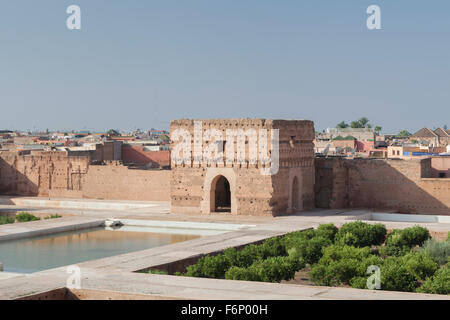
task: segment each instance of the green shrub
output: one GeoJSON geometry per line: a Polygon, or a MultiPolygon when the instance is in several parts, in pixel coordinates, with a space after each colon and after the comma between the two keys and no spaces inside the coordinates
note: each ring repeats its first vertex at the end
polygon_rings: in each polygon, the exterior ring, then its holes
{"type": "Polygon", "coordinates": [[[258,245],[251,244],[246,246],[241,250],[237,250],[234,248],[225,249],[223,253],[215,256],[208,256],[200,258],[196,264],[187,267],[185,275],[188,276],[214,278],[224,278],[227,270],[234,266],[241,268],[246,268],[258,261],[277,256],[286,256],[287,254],[283,240],[279,238],[271,238],[264,241],[262,244],[258,245]]]}
{"type": "Polygon", "coordinates": [[[43,218],[46,219],[51,219],[60,218],[63,216],[56,214],[52,215],[49,215],[43,218]]]}
{"type": "Polygon", "coordinates": [[[25,212],[21,212],[15,216],[15,219],[19,222],[26,222],[40,220],[40,218],[35,216],[32,214],[25,212]]]}
{"type": "Polygon", "coordinates": [[[382,260],[378,257],[371,254],[368,247],[359,248],[350,246],[345,246],[333,245],[324,249],[324,253],[318,264],[314,265],[310,273],[311,280],[315,283],[319,285],[336,286],[342,284],[351,284],[351,279],[358,277],[365,277],[368,266],[373,265],[382,265],[382,260]]]}
{"type": "Polygon", "coordinates": [[[423,251],[431,256],[441,265],[445,264],[447,260],[450,256],[450,241],[437,241],[433,239],[429,239],[424,242],[422,249],[423,251]]]}
{"type": "Polygon", "coordinates": [[[390,233],[386,240],[386,245],[402,246],[413,247],[417,245],[420,246],[427,240],[431,238],[429,232],[426,228],[419,226],[413,226],[415,227],[406,228],[402,230],[401,229],[397,229],[390,233]]]}
{"type": "Polygon", "coordinates": [[[164,270],[156,269],[152,269],[150,270],[146,273],[153,274],[168,275],[168,271],[164,270]]]}
{"type": "Polygon", "coordinates": [[[416,280],[415,276],[409,272],[401,259],[396,257],[392,257],[385,260],[381,267],[381,290],[402,291],[411,292],[415,290],[416,284],[416,280]]]}
{"type": "MultiPolygon", "coordinates": [[[[392,257],[384,261],[375,259],[372,264],[380,267],[381,285],[381,290],[404,291],[412,292],[418,283],[418,280],[422,280],[431,275],[437,270],[438,264],[430,257],[421,253],[409,253],[408,255],[401,257],[392,257]]],[[[350,280],[350,284],[353,288],[368,289],[367,282],[369,275],[361,277],[356,277],[350,280]]]]}
{"type": "Polygon", "coordinates": [[[200,258],[196,264],[188,266],[186,270],[185,276],[197,277],[210,278],[224,278],[225,272],[231,267],[230,262],[225,255],[222,254],[214,256],[207,256],[200,258]]]}
{"type": "Polygon", "coordinates": [[[314,265],[310,274],[312,281],[318,285],[337,286],[341,284],[354,285],[352,282],[354,278],[360,278],[365,276],[366,282],[369,275],[366,275],[367,268],[371,265],[380,265],[382,262],[380,258],[372,255],[360,261],[354,258],[346,260],[345,259],[334,261],[327,265],[319,264],[314,265]]]}
{"type": "Polygon", "coordinates": [[[256,262],[256,265],[261,275],[262,281],[267,282],[279,282],[282,280],[289,280],[293,278],[295,274],[297,265],[293,260],[288,257],[272,257],[265,260],[256,262]]]}
{"type": "Polygon", "coordinates": [[[229,262],[229,266],[247,267],[259,260],[263,260],[269,257],[280,256],[286,256],[287,254],[284,244],[283,240],[279,238],[272,238],[264,241],[262,244],[258,245],[251,244],[246,246],[241,250],[237,250],[233,248],[225,249],[224,254],[229,262]]]}
{"type": "Polygon", "coordinates": [[[0,216],[0,225],[7,224],[11,224],[15,222],[15,219],[13,217],[5,216],[0,216]]]}
{"type": "Polygon", "coordinates": [[[295,248],[295,254],[305,262],[309,264],[316,263],[322,255],[322,249],[332,244],[334,237],[337,232],[337,228],[332,224],[322,224],[315,230],[310,229],[302,232],[294,232],[286,235],[282,241],[287,251],[288,250],[295,248]]]}
{"type": "Polygon", "coordinates": [[[417,292],[425,293],[438,294],[450,294],[450,265],[447,264],[445,267],[439,270],[431,277],[427,278],[420,288],[417,289],[417,292]]]}
{"type": "Polygon", "coordinates": [[[312,229],[307,229],[309,230],[302,231],[298,231],[286,234],[282,239],[282,241],[287,251],[288,249],[295,247],[298,243],[298,242],[311,239],[316,236],[316,230],[312,229]]]}
{"type": "Polygon", "coordinates": [[[227,271],[225,275],[225,279],[232,280],[254,281],[262,281],[261,278],[260,274],[258,273],[256,268],[245,268],[234,266],[227,271]]]}
{"type": "Polygon", "coordinates": [[[306,267],[306,263],[302,257],[297,253],[297,249],[295,248],[293,248],[289,250],[289,261],[292,265],[292,267],[296,270],[294,271],[298,271],[306,267]]]}
{"type": "Polygon", "coordinates": [[[399,256],[407,254],[410,250],[412,248],[416,246],[420,246],[427,240],[431,238],[429,231],[425,228],[418,226],[402,229],[404,230],[397,229],[390,233],[386,239],[385,243],[385,247],[381,248],[380,254],[384,256],[399,256]]]}
{"type": "Polygon", "coordinates": [[[305,262],[309,264],[313,264],[319,261],[322,256],[322,249],[330,245],[331,245],[331,240],[321,237],[315,237],[308,240],[302,240],[298,241],[292,249],[295,249],[295,254],[305,262]]]}
{"type": "Polygon", "coordinates": [[[271,282],[279,282],[282,280],[289,280],[294,277],[296,270],[299,266],[298,260],[295,260],[290,257],[271,257],[264,260],[259,260],[247,268],[233,266],[225,273],[225,279],[236,280],[256,281],[271,282]]]}
{"type": "Polygon", "coordinates": [[[379,250],[379,255],[385,258],[387,257],[394,256],[402,256],[407,254],[412,251],[410,247],[405,246],[385,245],[387,246],[382,246],[379,250]]]}
{"type": "Polygon", "coordinates": [[[400,263],[404,265],[409,274],[413,275],[416,280],[424,280],[428,277],[432,276],[439,268],[439,265],[430,255],[423,252],[412,252],[408,254],[399,258],[400,263]]]}
{"type": "Polygon", "coordinates": [[[251,244],[246,246],[241,250],[237,250],[233,248],[227,249],[224,251],[224,255],[228,261],[230,266],[248,267],[256,261],[260,259],[264,256],[264,251],[262,247],[258,245],[251,244]]]}
{"type": "Polygon", "coordinates": [[[350,280],[350,284],[352,288],[363,289],[368,289],[367,284],[367,280],[369,276],[369,275],[366,277],[355,277],[350,280]]]}
{"type": "Polygon", "coordinates": [[[320,224],[316,231],[316,235],[315,236],[321,237],[327,239],[329,239],[332,243],[338,231],[338,229],[334,224],[330,223],[330,224],[320,224]]]}
{"type": "Polygon", "coordinates": [[[450,232],[448,232],[447,241],[450,241],[450,232]]]}
{"type": "Polygon", "coordinates": [[[353,278],[358,275],[357,271],[357,267],[358,261],[354,259],[347,260],[343,260],[335,261],[327,265],[318,264],[313,267],[310,273],[311,279],[314,283],[320,285],[333,286],[337,286],[343,283],[347,283],[353,278]]]}
{"type": "Polygon", "coordinates": [[[282,238],[278,237],[274,237],[266,240],[260,245],[261,254],[261,258],[264,259],[268,257],[282,256],[286,256],[288,254],[283,241],[282,238]]]}
{"type": "Polygon", "coordinates": [[[386,234],[386,230],[385,226],[381,224],[377,224],[373,225],[360,221],[354,221],[356,222],[347,223],[342,226],[337,233],[335,239],[336,244],[346,245],[358,247],[362,247],[382,244],[385,238],[386,234]]]}
{"type": "Polygon", "coordinates": [[[427,240],[431,238],[429,231],[425,228],[420,226],[413,226],[415,227],[408,228],[401,230],[402,236],[402,237],[408,246],[412,247],[418,245],[416,246],[421,246],[427,240]]]}
{"type": "Polygon", "coordinates": [[[260,259],[261,255],[261,251],[258,246],[254,245],[248,245],[241,250],[237,250],[234,248],[227,249],[223,252],[228,261],[230,266],[247,267],[251,265],[256,260],[260,259]]]}
{"type": "Polygon", "coordinates": [[[318,263],[324,264],[328,264],[335,261],[346,259],[354,259],[361,260],[370,256],[370,248],[366,247],[359,248],[351,246],[332,245],[324,249],[323,256],[318,263]]]}

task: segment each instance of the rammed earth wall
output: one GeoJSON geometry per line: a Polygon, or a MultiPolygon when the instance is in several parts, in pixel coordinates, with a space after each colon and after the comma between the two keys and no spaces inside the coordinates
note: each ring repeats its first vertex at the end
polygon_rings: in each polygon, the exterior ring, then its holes
{"type": "Polygon", "coordinates": [[[429,178],[432,171],[430,159],[416,160],[347,159],[339,158],[315,158],[316,173],[315,196],[316,206],[322,208],[368,208],[405,213],[414,213],[450,215],[450,178],[429,178]]]}
{"type": "Polygon", "coordinates": [[[70,157],[64,152],[34,152],[28,155],[22,155],[17,152],[0,152],[0,193],[15,195],[81,198],[120,200],[170,201],[170,170],[139,170],[129,169],[116,161],[110,161],[103,165],[90,165],[89,157],[70,157]]]}

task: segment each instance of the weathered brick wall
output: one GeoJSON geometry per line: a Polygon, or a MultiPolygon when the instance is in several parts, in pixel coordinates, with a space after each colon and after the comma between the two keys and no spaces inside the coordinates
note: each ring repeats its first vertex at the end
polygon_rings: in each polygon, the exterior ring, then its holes
{"type": "MultiPolygon", "coordinates": [[[[231,213],[239,215],[275,215],[291,211],[292,187],[295,176],[299,181],[299,205],[295,211],[312,208],[314,204],[314,147],[312,141],[314,137],[314,126],[312,121],[304,120],[231,119],[217,119],[199,120],[199,137],[195,133],[195,120],[189,119],[171,121],[171,128],[172,140],[174,139],[173,133],[178,129],[186,130],[191,136],[191,154],[182,157],[190,159],[183,164],[178,164],[172,161],[172,212],[192,213],[196,212],[209,213],[213,212],[211,205],[213,195],[210,191],[214,186],[214,179],[222,175],[230,182],[231,195],[231,213]],[[236,138],[232,141],[227,139],[227,130],[242,130],[246,132],[253,131],[259,142],[259,134],[261,129],[266,130],[269,137],[273,129],[279,129],[279,172],[273,175],[264,175],[260,173],[263,166],[260,161],[252,163],[249,150],[250,137],[246,137],[244,161],[238,161],[238,143],[236,138]],[[194,161],[195,143],[201,146],[202,151],[214,148],[217,145],[215,139],[208,139],[203,136],[208,129],[213,129],[221,135],[219,146],[226,139],[223,149],[223,162],[194,161]],[[233,148],[234,155],[233,159],[227,159],[229,148],[233,148]]],[[[172,141],[172,147],[173,149],[180,141],[172,141]]],[[[271,149],[270,138],[267,144],[267,151],[271,149]]]]}
{"type": "Polygon", "coordinates": [[[89,161],[89,157],[68,157],[66,152],[33,152],[28,155],[22,155],[16,152],[0,152],[0,192],[4,194],[30,195],[41,196],[49,196],[49,190],[79,190],[80,186],[80,177],[86,174],[89,161]]]}
{"type": "Polygon", "coordinates": [[[404,213],[445,214],[450,216],[450,179],[422,178],[422,171],[427,169],[431,162],[427,159],[422,160],[392,160],[323,158],[316,158],[316,206],[327,208],[365,208],[394,211],[404,213]]]}
{"type": "Polygon", "coordinates": [[[83,194],[83,198],[119,200],[165,201],[170,201],[170,171],[166,170],[141,170],[129,169],[125,166],[113,163],[102,166],[89,166],[88,174],[83,177],[81,181],[83,194]]]}
{"type": "Polygon", "coordinates": [[[315,206],[319,208],[343,208],[348,207],[348,169],[340,159],[326,158],[315,158],[315,183],[314,187],[315,193],[315,206]]]}
{"type": "Polygon", "coordinates": [[[172,212],[189,213],[199,213],[203,205],[206,211],[209,209],[209,198],[205,196],[205,184],[208,184],[209,179],[219,175],[223,175],[228,179],[232,194],[236,195],[232,201],[239,210],[235,214],[266,215],[271,215],[276,211],[271,204],[273,189],[270,176],[265,176],[261,175],[258,169],[250,168],[238,170],[237,168],[192,168],[180,167],[172,171],[172,186],[171,190],[172,208],[172,212]]]}
{"type": "Polygon", "coordinates": [[[170,171],[166,170],[155,171],[149,170],[134,170],[113,161],[105,165],[90,165],[89,157],[70,157],[64,152],[34,152],[29,155],[21,155],[15,152],[0,152],[0,193],[4,194],[32,196],[66,197],[121,200],[133,200],[166,201],[170,200],[170,171]]]}

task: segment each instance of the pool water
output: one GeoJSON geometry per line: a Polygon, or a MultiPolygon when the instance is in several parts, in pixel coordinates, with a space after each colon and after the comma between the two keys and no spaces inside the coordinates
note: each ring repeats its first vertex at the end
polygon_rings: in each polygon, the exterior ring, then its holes
{"type": "Polygon", "coordinates": [[[123,231],[119,229],[113,230],[107,230],[104,228],[95,228],[55,234],[46,236],[42,236],[18,240],[0,242],[0,262],[2,262],[6,272],[30,273],[58,267],[87,261],[165,245],[189,240],[200,237],[197,235],[189,235],[164,233],[123,231]]]}

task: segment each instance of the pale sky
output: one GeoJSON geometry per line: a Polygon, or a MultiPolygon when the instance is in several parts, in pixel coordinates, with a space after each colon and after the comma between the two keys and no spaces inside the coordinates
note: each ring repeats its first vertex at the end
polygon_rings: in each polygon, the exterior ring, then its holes
{"type": "Polygon", "coordinates": [[[309,119],[315,122],[316,130],[333,127],[342,120],[351,121],[366,115],[373,125],[382,125],[386,134],[406,129],[412,132],[424,126],[433,128],[446,124],[450,126],[450,2],[446,0],[421,1],[415,0],[339,0],[128,0],[16,0],[2,2],[0,9],[0,104],[1,108],[0,129],[15,129],[86,130],[168,128],[171,118],[247,118],[309,119]],[[66,8],[73,3],[81,7],[81,30],[68,30],[66,26],[66,8]],[[372,4],[380,5],[382,30],[367,30],[367,7],[372,4]]]}

